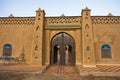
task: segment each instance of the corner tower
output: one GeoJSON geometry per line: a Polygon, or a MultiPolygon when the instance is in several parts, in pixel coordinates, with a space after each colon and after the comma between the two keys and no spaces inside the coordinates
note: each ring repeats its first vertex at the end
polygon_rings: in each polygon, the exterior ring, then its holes
{"type": "Polygon", "coordinates": [[[32,61],[32,64],[38,65],[42,65],[42,61],[43,47],[43,37],[44,23],[44,19],[45,15],[44,10],[42,10],[39,8],[36,12],[35,25],[34,31],[33,44],[33,48],[32,57],[31,55],[32,59],[31,63],[32,61]]]}
{"type": "Polygon", "coordinates": [[[83,61],[83,66],[86,67],[92,66],[96,66],[95,61],[94,45],[93,36],[93,29],[91,19],[90,12],[91,10],[86,7],[86,8],[82,10],[82,47],[83,61]]]}

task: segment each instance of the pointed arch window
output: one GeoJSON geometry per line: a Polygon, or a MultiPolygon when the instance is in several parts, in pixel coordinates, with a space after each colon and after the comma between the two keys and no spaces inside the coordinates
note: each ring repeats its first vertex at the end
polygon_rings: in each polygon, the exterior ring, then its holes
{"type": "Polygon", "coordinates": [[[5,44],[3,47],[3,57],[8,58],[10,58],[12,55],[12,46],[9,44],[5,44]]]}
{"type": "Polygon", "coordinates": [[[112,58],[111,47],[111,46],[107,44],[103,44],[101,47],[101,57],[104,58],[112,58]]]}

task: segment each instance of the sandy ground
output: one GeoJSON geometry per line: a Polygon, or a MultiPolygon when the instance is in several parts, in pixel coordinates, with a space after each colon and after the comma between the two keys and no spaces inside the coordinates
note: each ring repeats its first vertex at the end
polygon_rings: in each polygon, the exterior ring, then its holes
{"type": "MultiPolygon", "coordinates": [[[[120,80],[120,75],[119,77],[115,76],[110,76],[112,77],[108,76],[92,76],[94,75],[81,76],[78,74],[66,75],[64,74],[52,74],[52,72],[54,73],[53,71],[55,71],[56,69],[56,67],[55,70],[53,70],[54,69],[54,66],[53,68],[53,69],[50,69],[51,70],[49,74],[49,71],[48,69],[48,72],[45,72],[44,74],[40,74],[39,70],[40,71],[41,70],[40,66],[31,66],[25,65],[21,66],[17,65],[9,65],[11,66],[7,65],[1,65],[0,68],[0,80],[120,80]]],[[[70,70],[73,71],[71,67],[66,67],[65,70],[65,71],[69,70],[68,71],[70,70]],[[67,69],[68,68],[70,69],[67,69]]],[[[70,73],[72,73],[71,71],[70,73]]]]}
{"type": "Polygon", "coordinates": [[[0,80],[120,80],[120,77],[114,77],[116,76],[111,77],[105,76],[92,76],[94,75],[83,76],[77,75],[69,76],[65,75],[67,76],[63,75],[59,75],[45,74],[34,73],[28,72],[30,73],[16,72],[2,72],[1,70],[0,75],[0,80]]]}

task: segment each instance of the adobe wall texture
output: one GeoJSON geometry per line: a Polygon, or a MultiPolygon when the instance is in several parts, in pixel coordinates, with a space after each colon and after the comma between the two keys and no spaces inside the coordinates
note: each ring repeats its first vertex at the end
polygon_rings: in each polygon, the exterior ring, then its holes
{"type": "Polygon", "coordinates": [[[23,47],[25,51],[25,57],[27,61],[27,63],[30,63],[30,61],[32,50],[33,34],[34,27],[34,23],[35,19],[33,18],[0,18],[0,45],[1,43],[0,48],[0,57],[2,57],[3,51],[3,46],[6,44],[11,44],[12,46],[12,57],[17,58],[15,57],[19,57],[19,56],[22,52],[23,47]]]}
{"type": "Polygon", "coordinates": [[[61,32],[63,32],[67,33],[73,37],[75,41],[76,65],[90,66],[103,65],[120,65],[120,57],[119,59],[120,53],[120,34],[120,16],[114,16],[110,15],[106,16],[91,16],[90,11],[90,9],[86,8],[82,10],[82,15],[80,16],[64,16],[64,15],[57,17],[45,17],[45,11],[40,9],[36,11],[36,16],[34,17],[15,17],[11,16],[7,17],[0,17],[0,57],[3,57],[3,46],[6,44],[11,44],[12,46],[12,57],[16,58],[17,56],[18,58],[21,53],[23,48],[25,51],[25,55],[26,63],[34,65],[45,65],[45,64],[49,65],[50,63],[50,52],[51,46],[50,46],[52,38],[57,34],[61,32]],[[101,58],[101,48],[102,44],[109,44],[111,47],[112,54],[112,58],[101,58]],[[90,51],[86,51],[86,47],[90,47],[90,51]]]}
{"type": "Polygon", "coordinates": [[[93,18],[92,16],[93,26],[94,39],[96,58],[96,64],[109,64],[107,65],[112,64],[110,65],[114,64],[112,65],[116,64],[120,64],[119,55],[120,57],[119,52],[120,54],[120,44],[119,46],[120,40],[120,36],[119,38],[120,34],[120,17],[118,16],[104,16],[98,17],[94,16],[93,18]],[[112,54],[112,58],[110,59],[102,59],[101,56],[101,48],[102,44],[105,44],[106,43],[110,45],[112,49],[111,48],[112,54]]]}

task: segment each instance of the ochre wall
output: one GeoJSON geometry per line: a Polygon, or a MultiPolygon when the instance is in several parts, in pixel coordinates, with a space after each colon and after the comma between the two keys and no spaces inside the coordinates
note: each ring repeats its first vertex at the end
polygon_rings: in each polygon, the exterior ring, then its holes
{"type": "Polygon", "coordinates": [[[24,47],[25,53],[25,58],[27,61],[28,64],[30,61],[32,50],[33,32],[32,34],[33,30],[33,25],[0,25],[0,54],[1,52],[0,57],[2,57],[3,50],[3,46],[6,44],[11,44],[12,46],[12,57],[17,58],[15,57],[19,57],[22,52],[23,47],[24,47]]]}
{"type": "Polygon", "coordinates": [[[3,50],[3,46],[6,44],[11,44],[12,46],[12,57],[16,58],[17,57],[21,54],[23,47],[25,51],[25,58],[28,64],[42,65],[43,64],[49,65],[50,63],[50,43],[52,38],[57,34],[61,32],[63,32],[67,33],[73,37],[75,41],[76,64],[77,65],[83,65],[83,63],[86,65],[90,66],[91,65],[120,65],[120,20],[120,16],[114,16],[110,15],[106,16],[91,16],[90,13],[90,9],[86,8],[83,10],[84,16],[82,13],[82,16],[64,16],[64,15],[57,17],[45,17],[45,15],[44,10],[38,9],[40,10],[36,11],[36,17],[28,17],[24,18],[16,17],[11,16],[11,17],[0,18],[0,57],[2,57],[3,50]],[[101,58],[101,45],[104,44],[109,44],[111,47],[112,54],[112,58],[106,59],[108,58],[101,58]],[[92,49],[93,50],[88,53],[86,53],[86,47],[87,43],[85,42],[83,42],[87,40],[91,45],[90,44],[90,49],[92,49]],[[35,59],[35,56],[33,56],[35,51],[35,45],[39,45],[38,52],[34,55],[38,55],[38,59],[35,59]],[[90,31],[88,28],[88,31],[84,32],[86,25],[91,28],[90,29],[90,31]],[[90,35],[90,37],[89,39],[83,38],[87,35],[86,34],[90,35]],[[88,62],[86,62],[88,57],[90,57],[91,61],[90,63],[88,62]],[[39,31],[35,31],[38,25],[39,26],[39,31]],[[39,38],[39,39],[36,38],[37,34],[39,38]],[[39,44],[36,43],[37,40],[39,44]],[[84,20],[86,21],[81,21],[84,20]],[[90,56],[85,56],[88,55],[90,56]]]}
{"type": "Polygon", "coordinates": [[[112,64],[114,65],[115,64],[120,64],[120,53],[119,55],[120,51],[120,33],[119,35],[120,31],[120,25],[114,24],[95,24],[97,25],[93,25],[94,35],[95,48],[96,60],[96,64],[100,65],[101,64],[107,65],[109,64],[113,65],[112,64]],[[101,46],[104,44],[109,44],[111,46],[112,58],[107,58],[109,59],[105,58],[101,58],[101,46]]]}

